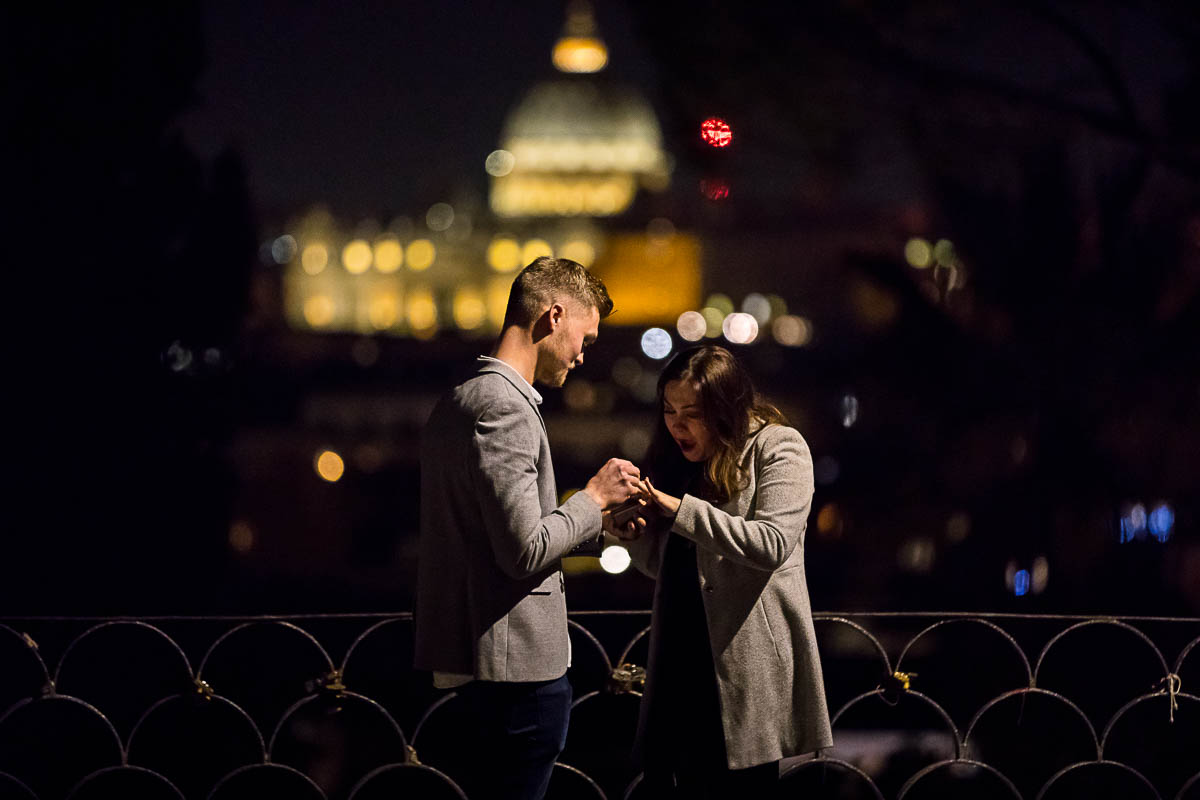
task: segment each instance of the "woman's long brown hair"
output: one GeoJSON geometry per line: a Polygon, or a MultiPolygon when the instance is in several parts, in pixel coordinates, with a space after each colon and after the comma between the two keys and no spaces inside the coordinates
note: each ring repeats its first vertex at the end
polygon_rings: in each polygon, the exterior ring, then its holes
{"type": "Polygon", "coordinates": [[[776,407],[762,400],[755,390],[748,374],[731,352],[720,346],[706,345],[679,352],[665,367],[657,382],[657,401],[658,419],[647,461],[650,476],[665,490],[672,493],[682,493],[696,476],[698,466],[686,461],[667,429],[663,414],[665,385],[680,380],[697,385],[701,403],[701,414],[713,437],[715,452],[703,465],[703,484],[697,488],[705,499],[718,504],[726,502],[747,484],[748,478],[739,467],[738,461],[750,433],[760,425],[771,423],[787,424],[785,417],[776,407]]]}

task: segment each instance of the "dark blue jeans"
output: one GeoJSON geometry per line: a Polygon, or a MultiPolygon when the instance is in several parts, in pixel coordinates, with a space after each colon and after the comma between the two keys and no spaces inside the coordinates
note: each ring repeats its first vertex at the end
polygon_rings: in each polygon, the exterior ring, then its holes
{"type": "Polygon", "coordinates": [[[477,728],[471,737],[475,750],[477,767],[464,787],[471,800],[541,800],[547,789],[554,763],[565,745],[572,694],[571,687],[565,675],[557,680],[521,683],[473,681],[457,690],[466,702],[477,728]]]}

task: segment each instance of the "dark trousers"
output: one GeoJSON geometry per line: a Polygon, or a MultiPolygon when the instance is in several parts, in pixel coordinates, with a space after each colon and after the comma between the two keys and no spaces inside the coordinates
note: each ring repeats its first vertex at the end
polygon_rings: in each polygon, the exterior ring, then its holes
{"type": "Polygon", "coordinates": [[[472,800],[541,800],[547,789],[554,763],[565,745],[572,693],[568,679],[564,676],[552,681],[514,683],[506,682],[472,681],[459,689],[475,723],[475,731],[468,732],[476,757],[472,774],[465,782],[464,789],[472,800]]]}

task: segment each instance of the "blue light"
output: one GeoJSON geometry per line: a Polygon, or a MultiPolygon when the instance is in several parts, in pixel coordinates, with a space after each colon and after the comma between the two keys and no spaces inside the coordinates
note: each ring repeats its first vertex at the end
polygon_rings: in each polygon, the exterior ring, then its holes
{"type": "Polygon", "coordinates": [[[1014,574],[1013,585],[1014,594],[1019,597],[1026,595],[1029,590],[1031,581],[1029,571],[1025,569],[1021,569],[1014,574]]]}
{"type": "Polygon", "coordinates": [[[1149,516],[1149,531],[1158,542],[1164,543],[1169,539],[1174,521],[1174,512],[1166,503],[1162,503],[1153,509],[1149,516]]]}
{"type": "Polygon", "coordinates": [[[1145,538],[1147,527],[1147,516],[1145,507],[1139,503],[1129,507],[1120,519],[1120,543],[1126,543],[1136,539],[1140,540],[1145,538]]]}

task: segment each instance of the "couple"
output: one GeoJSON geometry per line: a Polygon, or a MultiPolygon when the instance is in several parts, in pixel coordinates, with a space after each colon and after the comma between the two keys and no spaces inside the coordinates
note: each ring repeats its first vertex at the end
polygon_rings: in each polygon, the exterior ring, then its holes
{"type": "Polygon", "coordinates": [[[771,406],[759,402],[745,374],[727,350],[706,346],[676,355],[659,379],[659,422],[646,476],[628,460],[611,459],[575,494],[559,505],[538,391],[531,384],[560,386],[598,334],[598,321],[613,309],[604,285],[574,261],[540,257],[522,271],[513,283],[500,340],[475,374],[441,399],[428,421],[422,441],[421,527],[416,608],[416,667],[433,671],[435,686],[459,688],[483,740],[470,797],[542,798],[565,740],[572,692],[565,674],[571,660],[560,559],[578,548],[598,547],[604,527],[625,539],[639,568],[657,578],[647,680],[636,746],[651,796],[703,797],[768,787],[777,780],[779,759],[832,745],[804,575],[802,542],[813,489],[811,459],[804,441],[771,406]],[[635,496],[646,502],[643,518],[615,527],[604,513],[635,496]]]}

